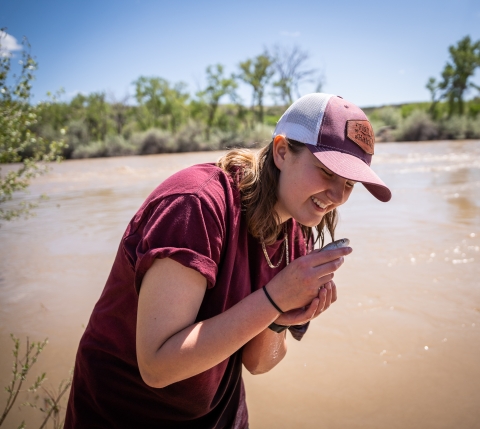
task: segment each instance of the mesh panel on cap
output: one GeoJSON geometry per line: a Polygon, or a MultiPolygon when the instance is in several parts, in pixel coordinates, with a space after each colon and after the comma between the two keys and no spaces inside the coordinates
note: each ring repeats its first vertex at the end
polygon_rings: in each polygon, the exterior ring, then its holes
{"type": "Polygon", "coordinates": [[[309,144],[316,145],[318,137],[319,130],[328,101],[333,95],[331,94],[316,93],[303,96],[289,107],[278,122],[275,130],[273,136],[283,134],[294,140],[309,144]]]}

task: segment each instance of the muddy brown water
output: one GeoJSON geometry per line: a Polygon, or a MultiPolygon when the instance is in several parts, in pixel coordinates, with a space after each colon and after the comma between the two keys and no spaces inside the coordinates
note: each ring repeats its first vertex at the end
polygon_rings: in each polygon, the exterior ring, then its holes
{"type": "MultiPolygon", "coordinates": [[[[480,141],[460,142],[399,143],[378,145],[373,167],[393,190],[393,200],[386,204],[376,201],[361,185],[357,185],[349,201],[341,210],[337,238],[349,237],[354,251],[336,277],[339,293],[339,301],[313,322],[302,342],[289,341],[289,352],[283,362],[268,374],[257,376],[245,375],[251,428],[480,428],[480,141]]],[[[47,372],[47,387],[55,387],[73,365],[77,344],[107,277],[121,236],[128,222],[149,192],[159,183],[174,172],[195,163],[215,161],[220,152],[69,161],[54,166],[49,174],[32,183],[29,199],[46,192],[50,198],[36,210],[36,217],[2,224],[0,231],[0,386],[8,384],[11,364],[9,333],[37,340],[49,337],[49,344],[32,371],[32,375],[47,372]]],[[[15,408],[5,427],[17,427],[23,418],[31,428],[40,425],[39,411],[15,408]]],[[[1,409],[7,394],[0,393],[1,409]]]]}

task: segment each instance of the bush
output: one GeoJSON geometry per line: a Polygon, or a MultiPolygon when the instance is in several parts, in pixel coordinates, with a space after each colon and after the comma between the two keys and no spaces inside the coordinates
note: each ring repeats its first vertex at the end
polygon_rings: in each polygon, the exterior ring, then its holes
{"type": "Polygon", "coordinates": [[[432,140],[438,138],[439,134],[438,125],[434,123],[430,116],[424,111],[420,110],[412,111],[412,114],[402,121],[395,133],[396,139],[398,141],[415,141],[432,140]]]}
{"type": "Polygon", "coordinates": [[[468,118],[467,125],[467,132],[466,137],[469,138],[476,139],[480,139],[480,116],[475,117],[477,118],[468,118]]]}
{"type": "Polygon", "coordinates": [[[239,132],[231,131],[223,131],[218,129],[214,129],[211,134],[209,143],[213,150],[219,149],[220,150],[228,149],[234,147],[244,147],[244,141],[239,132]]]}
{"type": "Polygon", "coordinates": [[[384,126],[390,127],[395,129],[399,126],[402,121],[402,115],[399,109],[391,106],[387,106],[374,111],[371,116],[372,121],[381,124],[382,128],[384,126]]]}
{"type": "Polygon", "coordinates": [[[135,154],[135,148],[121,136],[108,136],[105,141],[99,141],[93,142],[87,145],[78,146],[73,152],[71,157],[76,159],[83,158],[107,157],[116,156],[126,156],[135,154]]]}
{"type": "Polygon", "coordinates": [[[394,128],[390,126],[381,126],[377,123],[372,122],[372,126],[374,130],[375,138],[376,142],[391,142],[396,141],[396,133],[394,128]]]}
{"type": "Polygon", "coordinates": [[[167,153],[174,152],[174,143],[172,135],[169,131],[152,128],[142,133],[137,133],[133,134],[130,140],[132,146],[135,147],[135,152],[140,155],[167,153]]]}
{"type": "Polygon", "coordinates": [[[272,137],[273,127],[263,124],[257,123],[252,130],[247,128],[242,131],[237,132],[231,131],[222,131],[217,129],[212,132],[211,141],[219,150],[228,149],[236,147],[247,148],[258,148],[263,146],[267,143],[271,141],[272,137]]]}
{"type": "Polygon", "coordinates": [[[410,116],[413,112],[418,110],[426,112],[428,112],[431,105],[431,103],[425,102],[421,103],[410,103],[402,105],[401,105],[400,109],[400,113],[402,117],[402,118],[406,118],[410,116]]]}
{"type": "Polygon", "coordinates": [[[440,122],[440,131],[442,139],[465,139],[467,132],[467,118],[464,116],[455,115],[451,117],[444,119],[440,122]]]}
{"type": "Polygon", "coordinates": [[[244,134],[244,147],[251,148],[258,148],[263,146],[271,141],[274,127],[268,125],[257,123],[252,130],[247,130],[244,134]]]}
{"type": "Polygon", "coordinates": [[[480,118],[469,117],[465,116],[454,115],[441,121],[440,126],[441,134],[442,138],[447,139],[455,139],[480,138],[480,118]]]}
{"type": "Polygon", "coordinates": [[[180,129],[174,138],[174,146],[175,152],[190,152],[204,150],[214,150],[218,148],[215,144],[212,144],[212,142],[206,143],[203,137],[205,130],[205,125],[199,122],[194,121],[190,121],[180,129]]]}
{"type": "Polygon", "coordinates": [[[369,116],[370,121],[377,141],[387,142],[387,141],[395,141],[395,131],[402,122],[402,116],[399,108],[388,106],[374,110],[369,116]]]}
{"type": "Polygon", "coordinates": [[[64,150],[64,154],[65,158],[72,158],[74,153],[76,149],[89,143],[89,136],[88,127],[83,119],[78,119],[69,121],[66,127],[66,142],[68,146],[64,150]]]}

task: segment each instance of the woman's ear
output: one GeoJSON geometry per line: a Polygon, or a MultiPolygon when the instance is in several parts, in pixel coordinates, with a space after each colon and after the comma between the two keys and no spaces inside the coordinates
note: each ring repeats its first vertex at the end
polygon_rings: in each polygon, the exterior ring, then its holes
{"type": "Polygon", "coordinates": [[[280,170],[282,170],[282,167],[285,162],[288,149],[288,143],[284,135],[277,135],[273,141],[273,156],[276,167],[280,170]]]}

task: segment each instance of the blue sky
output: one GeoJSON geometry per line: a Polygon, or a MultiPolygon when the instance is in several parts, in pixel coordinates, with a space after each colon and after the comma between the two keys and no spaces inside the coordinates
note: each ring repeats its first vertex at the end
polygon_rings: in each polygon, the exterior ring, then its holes
{"type": "MultiPolygon", "coordinates": [[[[142,75],[163,77],[173,82],[185,81],[193,94],[204,84],[205,67],[217,63],[225,64],[228,72],[235,72],[239,62],[259,54],[276,43],[287,46],[298,45],[310,54],[308,66],[322,70],[326,80],[323,91],[337,94],[361,106],[428,100],[429,94],[424,85],[430,76],[438,77],[448,57],[448,47],[469,34],[473,40],[480,40],[480,0],[466,0],[340,1],[283,0],[271,1],[230,1],[76,0],[0,0],[0,27],[7,27],[7,32],[18,41],[27,36],[39,65],[34,86],[35,102],[44,99],[46,92],[64,88],[68,97],[78,92],[106,91],[117,99],[134,94],[132,82],[142,75]]],[[[248,87],[242,87],[240,93],[246,103],[251,102],[248,87]]],[[[304,85],[302,93],[313,91],[313,85],[304,85]]],[[[480,73],[476,73],[475,82],[480,85],[480,73]]]]}

